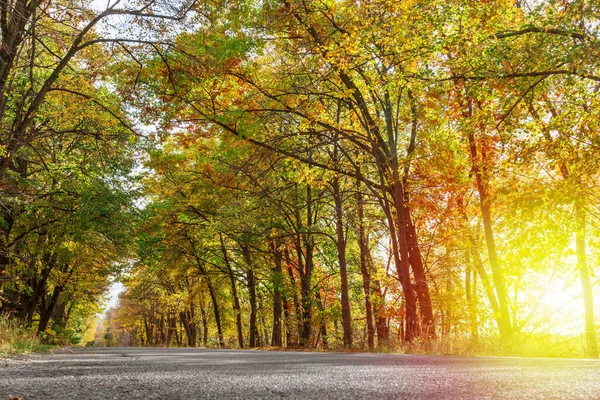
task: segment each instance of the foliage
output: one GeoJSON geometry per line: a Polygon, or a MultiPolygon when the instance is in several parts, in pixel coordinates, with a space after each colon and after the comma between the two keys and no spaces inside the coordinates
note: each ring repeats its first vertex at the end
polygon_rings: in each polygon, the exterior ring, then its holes
{"type": "Polygon", "coordinates": [[[0,356],[20,354],[25,354],[33,352],[44,352],[50,350],[53,346],[44,343],[36,333],[21,325],[20,326],[18,321],[9,318],[5,315],[0,315],[0,356]]]}
{"type": "MultiPolygon", "coordinates": [[[[541,302],[558,276],[571,276],[568,258],[576,241],[578,271],[586,300],[588,354],[594,357],[596,337],[588,264],[597,230],[584,222],[597,217],[589,205],[596,203],[597,153],[593,105],[597,98],[588,86],[597,80],[598,61],[588,55],[598,51],[594,4],[583,2],[580,8],[553,2],[536,4],[497,2],[477,6],[462,2],[375,2],[367,4],[336,2],[242,3],[224,12],[205,4],[202,9],[210,23],[184,32],[159,57],[147,58],[147,68],[131,64],[140,89],[131,101],[161,128],[161,142],[146,165],[153,173],[145,182],[151,212],[138,235],[141,259],[126,294],[140,296],[139,287],[151,273],[156,285],[185,298],[181,312],[210,291],[219,336],[234,335],[233,317],[237,312],[238,346],[251,337],[276,338],[282,322],[289,344],[331,346],[359,344],[372,350],[377,322],[377,344],[383,348],[422,343],[443,343],[454,334],[474,341],[498,330],[506,346],[518,338],[543,335],[548,331],[548,303],[541,302]],[[267,333],[254,330],[261,313],[255,298],[262,289],[272,300],[268,322],[258,322],[267,333]],[[222,309],[222,302],[234,306],[234,315],[222,309]],[[217,323],[219,307],[226,321],[217,323]],[[183,279],[187,287],[173,289],[183,279]],[[281,316],[280,301],[288,313],[281,316]]],[[[178,318],[162,303],[165,293],[156,290],[135,298],[150,301],[139,318],[155,320],[158,343],[167,333],[160,317],[178,318]]],[[[211,321],[197,319],[207,334],[211,321]]]]}
{"type": "Polygon", "coordinates": [[[103,296],[115,278],[126,286],[118,307],[107,314],[102,335],[106,345],[281,347],[386,350],[462,354],[583,355],[597,358],[596,275],[600,245],[598,225],[600,40],[597,3],[592,1],[388,1],[216,1],[208,2],[139,2],[122,9],[118,1],[100,11],[68,1],[30,3],[15,1],[16,18],[4,18],[0,71],[0,308],[51,343],[81,341],[103,296]],[[559,352],[553,345],[563,340],[569,342],[559,352]],[[585,334],[585,348],[576,338],[585,334]]]}

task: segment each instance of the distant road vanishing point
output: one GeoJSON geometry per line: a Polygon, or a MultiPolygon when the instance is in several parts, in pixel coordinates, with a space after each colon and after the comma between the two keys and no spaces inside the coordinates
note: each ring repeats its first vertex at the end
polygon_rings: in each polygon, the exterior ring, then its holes
{"type": "Polygon", "coordinates": [[[233,350],[144,348],[66,349],[49,355],[37,355],[0,361],[0,400],[15,396],[24,400],[43,399],[256,399],[260,398],[313,399],[600,399],[600,360],[502,358],[484,357],[476,358],[350,353],[324,353],[233,350]]]}

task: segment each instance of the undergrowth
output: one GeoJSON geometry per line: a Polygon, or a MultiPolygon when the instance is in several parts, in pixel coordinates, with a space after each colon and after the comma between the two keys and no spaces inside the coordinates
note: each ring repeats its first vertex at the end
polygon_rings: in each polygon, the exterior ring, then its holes
{"type": "MultiPolygon", "coordinates": [[[[452,356],[498,356],[521,357],[558,358],[586,358],[586,343],[584,335],[563,336],[559,335],[519,333],[504,339],[497,336],[481,336],[473,338],[464,337],[440,338],[428,341],[422,341],[416,340],[411,343],[399,345],[395,344],[389,347],[378,347],[373,350],[377,353],[406,354],[452,356]]],[[[326,348],[318,347],[280,347],[266,346],[257,348],[257,350],[278,351],[343,352],[367,352],[363,343],[358,343],[350,350],[337,343],[326,348]]]]}
{"type": "Polygon", "coordinates": [[[31,330],[20,325],[18,320],[9,318],[5,315],[0,315],[0,356],[32,353],[33,352],[45,352],[56,346],[54,346],[43,343],[40,337],[31,330]]]}
{"type": "Polygon", "coordinates": [[[398,352],[406,354],[450,355],[463,356],[503,356],[526,357],[561,358],[586,358],[585,339],[582,335],[567,336],[536,334],[528,334],[520,333],[508,338],[501,338],[496,336],[469,338],[451,338],[439,339],[427,342],[415,342],[401,346],[398,352]]]}

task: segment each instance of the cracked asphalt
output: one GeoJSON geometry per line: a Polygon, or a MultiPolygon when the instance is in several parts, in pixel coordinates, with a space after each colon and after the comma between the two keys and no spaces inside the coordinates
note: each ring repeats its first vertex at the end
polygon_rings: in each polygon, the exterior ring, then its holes
{"type": "Polygon", "coordinates": [[[242,399],[269,398],[314,399],[600,399],[600,360],[473,357],[441,357],[383,354],[345,353],[326,353],[198,349],[126,348],[64,350],[50,354],[0,360],[0,400],[15,396],[24,400],[45,399],[242,399]]]}

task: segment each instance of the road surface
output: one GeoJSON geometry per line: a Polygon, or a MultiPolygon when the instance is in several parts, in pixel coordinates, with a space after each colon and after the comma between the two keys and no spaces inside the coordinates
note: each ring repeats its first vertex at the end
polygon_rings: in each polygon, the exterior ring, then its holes
{"type": "Polygon", "coordinates": [[[569,359],[479,358],[419,356],[380,354],[347,354],[197,349],[107,348],[67,350],[48,355],[37,355],[19,359],[0,360],[0,400],[16,395],[24,400],[43,399],[187,399],[201,398],[222,399],[239,398],[340,399],[345,398],[386,399],[600,399],[600,361],[569,359]]]}

